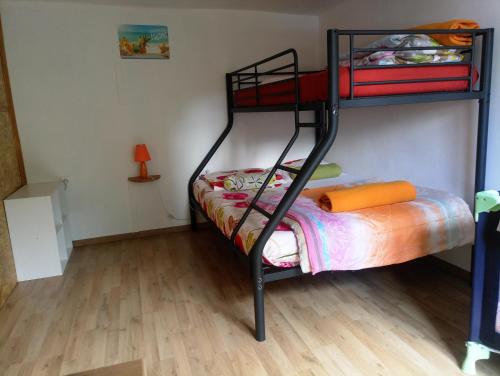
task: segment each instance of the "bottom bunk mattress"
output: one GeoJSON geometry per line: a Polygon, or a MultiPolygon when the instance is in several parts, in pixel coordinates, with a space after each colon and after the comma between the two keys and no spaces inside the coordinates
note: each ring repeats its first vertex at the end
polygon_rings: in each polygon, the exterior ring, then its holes
{"type": "MultiPolygon", "coordinates": [[[[417,200],[342,213],[332,213],[324,211],[310,198],[299,196],[265,246],[263,254],[263,262],[280,267],[291,267],[299,265],[304,273],[310,272],[315,273],[326,270],[354,270],[400,263],[420,257],[472,243],[474,232],[474,221],[468,205],[460,198],[449,193],[427,188],[417,187],[417,200]]],[[[207,215],[228,238],[248,206],[255,193],[251,190],[232,192],[214,189],[202,178],[194,182],[194,195],[207,215]]],[[[253,210],[236,236],[235,243],[242,252],[248,254],[267,222],[267,218],[253,210]]],[[[344,175],[337,178],[309,181],[308,187],[357,185],[367,182],[344,175]]],[[[266,190],[259,201],[259,205],[272,212],[285,192],[287,187],[266,190]]]]}

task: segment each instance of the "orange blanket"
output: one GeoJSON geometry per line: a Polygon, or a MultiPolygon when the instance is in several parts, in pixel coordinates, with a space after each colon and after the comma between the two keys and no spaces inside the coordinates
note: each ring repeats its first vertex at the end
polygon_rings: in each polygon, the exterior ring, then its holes
{"type": "Polygon", "coordinates": [[[415,200],[416,196],[416,188],[410,183],[406,181],[394,181],[392,182],[366,184],[348,188],[335,189],[330,191],[324,191],[318,201],[320,207],[324,210],[332,212],[341,212],[350,211],[374,207],[404,202],[415,200]]]}
{"type": "MultiPolygon", "coordinates": [[[[447,21],[423,25],[415,27],[414,29],[448,29],[452,30],[469,29],[479,29],[480,25],[476,21],[472,20],[462,19],[455,19],[447,21]]],[[[472,41],[472,34],[431,34],[430,36],[441,44],[447,46],[464,46],[471,45],[472,41]]]]}

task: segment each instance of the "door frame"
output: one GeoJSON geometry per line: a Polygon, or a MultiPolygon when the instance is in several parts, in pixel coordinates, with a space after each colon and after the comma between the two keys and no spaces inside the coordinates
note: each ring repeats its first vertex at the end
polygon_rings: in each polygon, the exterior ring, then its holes
{"type": "Polygon", "coordinates": [[[19,171],[21,176],[21,186],[27,185],[27,180],[22,151],[16,119],[14,106],[9,77],[4,40],[2,23],[0,14],[0,60],[2,68],[2,74],[5,88],[7,103],[7,108],[0,109],[2,111],[8,112],[8,115],[10,119],[16,150],[17,159],[19,167],[19,171]]]}

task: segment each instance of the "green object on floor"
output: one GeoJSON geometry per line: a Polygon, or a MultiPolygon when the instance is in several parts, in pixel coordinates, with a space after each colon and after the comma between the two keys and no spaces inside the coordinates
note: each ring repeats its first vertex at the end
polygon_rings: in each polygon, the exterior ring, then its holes
{"type": "Polygon", "coordinates": [[[490,349],[480,343],[468,341],[466,344],[467,349],[467,353],[464,361],[462,367],[462,372],[469,375],[476,375],[476,369],[475,365],[477,360],[490,359],[490,349]]]}
{"type": "Polygon", "coordinates": [[[500,196],[498,191],[492,190],[489,190],[480,192],[476,193],[475,210],[475,221],[477,222],[479,218],[479,214],[485,212],[493,212],[500,211],[500,196]]]}

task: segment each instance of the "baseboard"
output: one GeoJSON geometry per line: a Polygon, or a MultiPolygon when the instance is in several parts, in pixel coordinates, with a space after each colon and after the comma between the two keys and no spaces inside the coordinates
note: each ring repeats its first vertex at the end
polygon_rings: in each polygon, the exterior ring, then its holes
{"type": "Polygon", "coordinates": [[[154,236],[172,233],[186,232],[191,230],[191,225],[182,225],[156,229],[112,235],[78,240],[73,241],[73,246],[78,247],[98,244],[112,242],[134,239],[154,236]]]}

